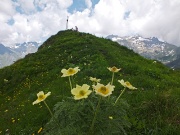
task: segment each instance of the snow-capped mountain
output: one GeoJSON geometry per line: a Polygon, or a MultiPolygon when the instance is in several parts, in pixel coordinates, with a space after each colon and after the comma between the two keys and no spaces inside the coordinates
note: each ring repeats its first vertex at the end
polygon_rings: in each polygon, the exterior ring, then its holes
{"type": "Polygon", "coordinates": [[[2,44],[0,44],[0,55],[7,53],[12,53],[12,50],[11,52],[10,48],[6,47],[2,44]]]}
{"type": "Polygon", "coordinates": [[[180,69],[180,47],[179,47],[176,49],[177,59],[173,61],[168,63],[167,66],[171,67],[173,69],[180,69]]]}
{"type": "Polygon", "coordinates": [[[40,43],[34,42],[25,42],[23,43],[18,43],[13,47],[11,48],[14,52],[19,53],[17,54],[21,57],[25,57],[24,56],[30,53],[35,53],[40,45],[40,43]]]}
{"type": "Polygon", "coordinates": [[[180,58],[177,59],[167,64],[167,66],[173,69],[180,69],[180,58]]]}
{"type": "Polygon", "coordinates": [[[177,46],[170,44],[164,41],[161,41],[157,38],[156,37],[144,38],[141,36],[129,36],[121,37],[114,35],[111,35],[107,36],[107,39],[112,39],[110,40],[118,42],[121,45],[125,46],[130,49],[144,57],[151,59],[154,59],[160,61],[165,64],[175,60],[177,59],[178,55],[176,52],[177,46]]]}
{"type": "Polygon", "coordinates": [[[11,47],[6,47],[5,45],[1,44],[0,45],[0,68],[11,65],[13,63],[17,60],[24,57],[26,55],[30,53],[34,53],[36,52],[38,48],[41,44],[36,42],[26,42],[22,43],[18,43],[14,45],[16,46],[9,48],[11,47]]]}

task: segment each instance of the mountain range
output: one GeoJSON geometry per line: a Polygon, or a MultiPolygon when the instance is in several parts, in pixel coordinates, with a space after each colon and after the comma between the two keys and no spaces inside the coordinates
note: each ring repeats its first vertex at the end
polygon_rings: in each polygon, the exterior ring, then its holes
{"type": "MultiPolygon", "coordinates": [[[[180,68],[180,47],[170,44],[164,41],[160,41],[159,39],[155,37],[145,38],[141,36],[137,35],[138,36],[126,36],[122,37],[115,35],[110,35],[106,37],[106,38],[119,43],[121,45],[125,46],[130,49],[144,57],[150,59],[157,60],[170,67],[175,69],[180,68]]],[[[16,43],[14,47],[6,47],[5,45],[1,44],[0,45],[0,68],[11,65],[13,63],[17,60],[24,57],[26,55],[30,53],[35,53],[41,44],[36,42],[25,42],[23,43],[16,43]]]]}
{"type": "Polygon", "coordinates": [[[121,45],[125,46],[130,49],[131,49],[135,52],[146,58],[151,59],[157,60],[165,64],[167,64],[167,66],[173,67],[177,67],[179,66],[175,66],[176,62],[175,60],[176,60],[179,58],[180,54],[180,47],[178,47],[174,45],[168,43],[164,41],[160,41],[159,39],[155,37],[145,38],[141,36],[137,35],[138,36],[126,36],[122,37],[115,35],[110,35],[105,38],[110,39],[113,41],[117,42],[121,45]],[[170,64],[172,62],[175,64],[170,64]]]}
{"type": "Polygon", "coordinates": [[[36,52],[38,48],[40,45],[40,43],[34,42],[26,42],[22,43],[16,43],[15,46],[10,48],[11,47],[9,47],[4,46],[6,45],[0,44],[0,68],[11,65],[13,63],[17,60],[24,57],[26,55],[30,53],[32,53],[36,52]]]}

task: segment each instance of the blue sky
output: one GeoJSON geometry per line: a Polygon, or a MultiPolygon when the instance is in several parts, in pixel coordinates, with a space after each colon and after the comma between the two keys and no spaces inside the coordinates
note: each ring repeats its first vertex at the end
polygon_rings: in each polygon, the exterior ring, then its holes
{"type": "MultiPolygon", "coordinates": [[[[81,11],[81,12],[85,9],[87,8],[86,4],[84,0],[73,0],[73,4],[68,8],[68,11],[71,13],[73,13],[73,11],[81,11]]],[[[91,0],[92,4],[92,8],[100,1],[98,0],[91,0]]]]}
{"type": "Polygon", "coordinates": [[[52,35],[56,34],[58,31],[66,29],[66,20],[68,15],[69,19],[68,28],[75,28],[75,26],[78,26],[79,31],[93,34],[97,36],[105,37],[112,34],[122,36],[131,36],[136,34],[141,35],[145,37],[157,37],[160,39],[176,45],[180,47],[180,24],[179,26],[180,18],[180,0],[0,0],[0,24],[1,28],[0,33],[0,43],[1,43],[7,46],[12,46],[16,43],[28,42],[29,41],[43,42],[52,35]]]}

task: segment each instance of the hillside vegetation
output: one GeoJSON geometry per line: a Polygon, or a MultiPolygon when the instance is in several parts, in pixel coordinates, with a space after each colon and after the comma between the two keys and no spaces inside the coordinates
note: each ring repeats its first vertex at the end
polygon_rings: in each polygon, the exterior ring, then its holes
{"type": "Polygon", "coordinates": [[[44,91],[46,93],[50,91],[51,95],[47,100],[48,105],[52,110],[56,103],[63,100],[67,97],[72,97],[68,81],[68,78],[62,78],[61,68],[67,69],[71,67],[79,67],[81,71],[74,77],[73,82],[75,84],[80,84],[89,83],[89,76],[100,78],[104,84],[106,84],[111,81],[112,74],[106,68],[114,66],[121,68],[121,71],[115,74],[116,81],[114,81],[115,89],[114,93],[117,97],[122,88],[117,81],[121,79],[127,80],[133,84],[138,90],[132,92],[130,91],[127,92],[121,97],[126,99],[130,109],[128,111],[128,119],[131,124],[131,127],[126,129],[127,134],[142,134],[173,135],[180,134],[179,128],[180,122],[180,71],[168,68],[161,63],[146,59],[130,50],[125,47],[121,46],[117,43],[107,39],[97,37],[90,34],[68,30],[66,31],[61,31],[51,37],[41,45],[36,53],[30,54],[14,63],[13,65],[0,69],[0,134],[24,135],[36,134],[42,126],[45,131],[44,127],[51,117],[46,107],[42,103],[33,106],[32,104],[37,98],[36,94],[40,91],[44,91]]]}

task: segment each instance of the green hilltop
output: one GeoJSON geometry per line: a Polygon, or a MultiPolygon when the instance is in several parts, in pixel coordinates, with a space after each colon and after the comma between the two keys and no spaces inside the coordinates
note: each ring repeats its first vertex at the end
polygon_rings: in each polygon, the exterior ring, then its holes
{"type": "Polygon", "coordinates": [[[154,134],[171,135],[180,134],[179,128],[180,116],[180,96],[180,71],[171,69],[163,65],[162,63],[144,58],[125,47],[121,46],[117,43],[107,39],[97,37],[93,35],[69,30],[57,32],[57,34],[52,36],[41,45],[36,53],[30,54],[24,58],[17,61],[12,65],[4,68],[0,70],[0,134],[9,133],[15,135],[34,134],[49,121],[50,117],[49,113],[42,103],[33,106],[31,103],[37,99],[37,94],[40,90],[46,93],[50,91],[52,95],[46,99],[51,109],[57,102],[62,100],[67,97],[71,97],[70,89],[68,81],[68,78],[62,78],[61,69],[73,67],[79,67],[81,71],[75,76],[72,83],[81,85],[90,82],[89,77],[93,77],[100,78],[104,84],[106,84],[111,81],[111,72],[107,71],[107,67],[117,66],[116,67],[121,69],[121,71],[115,74],[115,83],[116,87],[114,93],[118,96],[119,92],[122,88],[117,81],[121,79],[131,82],[139,90],[131,92],[129,91],[122,97],[126,99],[131,108],[129,112],[130,121],[133,125],[127,130],[127,134],[154,134]]]}

